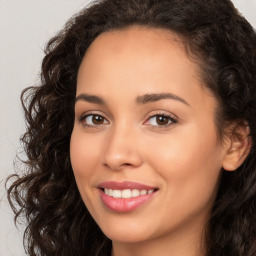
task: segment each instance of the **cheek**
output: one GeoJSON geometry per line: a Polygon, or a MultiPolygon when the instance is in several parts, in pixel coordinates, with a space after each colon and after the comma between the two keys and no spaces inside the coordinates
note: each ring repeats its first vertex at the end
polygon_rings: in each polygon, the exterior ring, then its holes
{"type": "Polygon", "coordinates": [[[86,194],[84,192],[91,182],[95,172],[94,170],[96,169],[96,164],[99,162],[97,156],[97,155],[93,153],[98,151],[96,149],[95,151],[96,144],[91,141],[85,138],[84,134],[81,132],[74,130],[71,137],[70,148],[70,154],[71,162],[73,170],[77,185],[79,190],[82,195],[86,194]]]}
{"type": "Polygon", "coordinates": [[[95,181],[97,178],[97,170],[99,162],[99,156],[98,158],[99,150],[97,141],[94,136],[88,136],[75,127],[71,137],[70,146],[70,155],[72,167],[76,182],[77,186],[83,201],[89,211],[95,218],[95,213],[98,213],[95,205],[95,201],[91,200],[95,197],[95,189],[91,189],[96,185],[95,181]]]}
{"type": "Polygon", "coordinates": [[[162,178],[172,195],[181,198],[184,194],[184,199],[193,200],[197,197],[207,201],[207,197],[211,196],[215,193],[218,180],[222,164],[222,156],[220,147],[218,145],[216,133],[214,129],[210,129],[202,131],[202,126],[192,125],[169,135],[156,143],[161,146],[155,147],[156,144],[152,142],[152,147],[148,148],[148,156],[147,158],[150,163],[162,178]],[[205,198],[201,197],[203,193],[206,197],[205,198]]]}
{"type": "Polygon", "coordinates": [[[75,127],[71,136],[70,147],[70,152],[71,162],[75,175],[89,175],[92,170],[92,165],[96,164],[97,163],[96,159],[98,156],[99,149],[98,145],[99,143],[97,137],[98,136],[86,136],[86,134],[81,131],[80,130],[80,129],[75,127]]]}
{"type": "MultiPolygon", "coordinates": [[[[71,162],[74,174],[76,175],[74,176],[80,176],[84,174],[84,167],[83,169],[84,163],[84,159],[83,157],[84,153],[86,153],[87,149],[86,147],[80,138],[80,136],[77,136],[77,134],[73,132],[71,137],[70,148],[70,154],[71,162]],[[81,153],[84,152],[83,154],[81,153]]],[[[86,155],[88,154],[85,154],[86,155]]]]}

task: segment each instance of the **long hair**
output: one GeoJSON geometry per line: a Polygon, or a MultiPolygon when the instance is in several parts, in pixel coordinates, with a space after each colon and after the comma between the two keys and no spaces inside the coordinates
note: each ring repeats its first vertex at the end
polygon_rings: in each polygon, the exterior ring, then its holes
{"type": "Polygon", "coordinates": [[[226,124],[233,121],[246,123],[249,127],[252,144],[251,151],[242,165],[234,172],[222,172],[219,189],[206,230],[207,256],[256,256],[256,111],[256,34],[252,27],[238,12],[229,0],[104,0],[95,2],[71,18],[60,32],[47,43],[41,71],[41,85],[30,87],[24,90],[21,97],[27,126],[27,130],[21,138],[27,157],[23,162],[23,172],[9,177],[8,197],[16,218],[25,216],[27,223],[24,235],[24,244],[28,254],[32,256],[111,255],[111,242],[101,231],[90,215],[80,196],[74,177],[70,161],[69,146],[74,120],[74,107],[77,73],[84,54],[94,39],[103,32],[122,29],[136,25],[145,27],[166,29],[175,33],[181,38],[189,57],[198,64],[204,84],[212,91],[219,103],[219,107],[216,113],[216,126],[221,139],[226,124]]]}

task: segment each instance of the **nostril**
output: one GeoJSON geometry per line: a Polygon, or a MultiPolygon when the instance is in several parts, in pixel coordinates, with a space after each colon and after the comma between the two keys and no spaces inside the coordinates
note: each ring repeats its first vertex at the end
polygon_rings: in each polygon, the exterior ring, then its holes
{"type": "Polygon", "coordinates": [[[113,170],[119,170],[127,168],[139,167],[142,163],[142,159],[138,153],[134,152],[134,153],[119,152],[115,152],[107,151],[103,156],[102,163],[104,166],[113,170]]]}

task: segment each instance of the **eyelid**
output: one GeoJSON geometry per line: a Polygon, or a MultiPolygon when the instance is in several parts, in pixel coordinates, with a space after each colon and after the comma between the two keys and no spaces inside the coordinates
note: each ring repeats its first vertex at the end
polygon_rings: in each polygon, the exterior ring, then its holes
{"type": "Polygon", "coordinates": [[[78,117],[78,121],[83,125],[90,128],[98,128],[103,125],[107,125],[103,123],[104,124],[95,125],[97,124],[93,125],[85,124],[82,122],[89,116],[100,116],[109,123],[108,124],[110,123],[108,119],[109,118],[106,118],[104,113],[100,111],[87,111],[85,112],[84,112],[80,115],[78,117]]]}
{"type": "MultiPolygon", "coordinates": [[[[164,110],[156,110],[145,116],[146,121],[142,123],[150,126],[153,128],[160,129],[167,128],[176,124],[177,122],[178,124],[178,117],[175,115],[169,112],[167,112],[164,110]],[[148,124],[149,120],[154,117],[158,117],[156,116],[163,116],[169,118],[169,119],[171,122],[165,125],[154,125],[148,124]]],[[[91,124],[84,124],[83,122],[85,119],[86,118],[91,115],[101,116],[104,120],[105,121],[107,121],[107,124],[110,124],[110,122],[105,113],[100,111],[95,111],[97,110],[93,111],[87,111],[78,116],[78,121],[83,125],[90,128],[99,128],[102,126],[106,125],[106,123],[90,125],[91,124]]]]}
{"type": "Polygon", "coordinates": [[[146,121],[143,123],[146,124],[151,118],[159,116],[163,116],[169,118],[169,119],[171,122],[171,123],[164,125],[150,125],[149,123],[149,126],[153,127],[151,128],[161,129],[169,127],[175,125],[177,122],[178,124],[178,117],[175,115],[169,112],[167,113],[162,110],[158,110],[153,113],[152,112],[146,116],[146,121]]]}

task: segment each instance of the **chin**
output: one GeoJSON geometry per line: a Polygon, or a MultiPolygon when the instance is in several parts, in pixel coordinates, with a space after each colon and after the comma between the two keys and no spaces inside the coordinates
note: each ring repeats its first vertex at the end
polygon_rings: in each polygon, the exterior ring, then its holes
{"type": "Polygon", "coordinates": [[[145,236],[145,234],[141,235],[142,234],[136,234],[132,232],[109,232],[104,234],[111,240],[116,242],[127,243],[139,243],[144,241],[149,240],[149,237],[145,236]]]}
{"type": "Polygon", "coordinates": [[[103,232],[110,240],[119,242],[130,243],[136,243],[145,241],[149,239],[150,239],[151,233],[150,231],[149,233],[149,228],[144,227],[140,223],[140,225],[133,223],[132,223],[128,225],[127,220],[124,224],[120,223],[113,224],[109,226],[110,225],[100,227],[103,232]]]}

